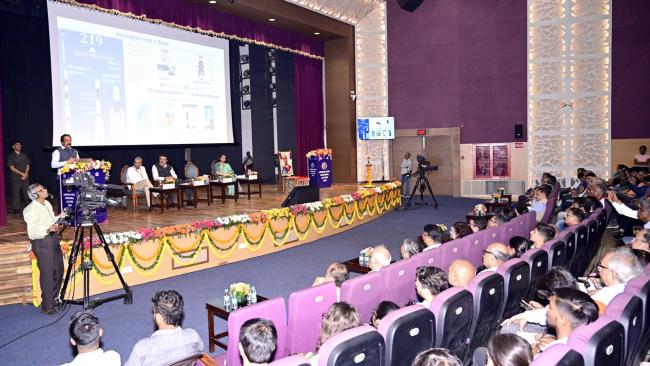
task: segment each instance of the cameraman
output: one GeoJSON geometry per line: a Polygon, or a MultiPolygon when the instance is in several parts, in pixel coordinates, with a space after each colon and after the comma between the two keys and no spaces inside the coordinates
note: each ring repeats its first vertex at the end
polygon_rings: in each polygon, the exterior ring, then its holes
{"type": "MultiPolygon", "coordinates": [[[[23,214],[24,219],[27,224],[27,231],[33,251],[36,257],[40,273],[40,283],[42,302],[41,313],[49,315],[56,315],[55,299],[61,287],[63,275],[63,259],[59,240],[58,232],[61,227],[57,222],[57,216],[55,216],[51,205],[46,199],[49,195],[46,188],[35,182],[28,187],[28,194],[32,202],[24,209],[23,214]]],[[[63,212],[60,217],[64,216],[63,212]]]]}
{"type": "Polygon", "coordinates": [[[409,196],[409,181],[410,175],[412,168],[412,162],[410,158],[410,153],[407,152],[404,156],[404,158],[400,165],[400,169],[402,188],[402,196],[409,196]]]}

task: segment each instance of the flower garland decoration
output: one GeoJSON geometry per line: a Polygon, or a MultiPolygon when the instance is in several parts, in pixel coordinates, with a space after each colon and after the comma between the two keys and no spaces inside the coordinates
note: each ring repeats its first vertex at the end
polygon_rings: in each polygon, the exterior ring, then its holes
{"type": "Polygon", "coordinates": [[[72,164],[66,163],[63,167],[59,168],[58,173],[63,174],[70,172],[76,173],[83,172],[88,172],[95,169],[100,169],[107,175],[109,174],[112,165],[109,161],[99,160],[91,160],[89,161],[79,161],[72,164]]]}
{"type": "Polygon", "coordinates": [[[332,154],[332,149],[329,149],[325,148],[323,149],[317,149],[309,151],[306,155],[307,159],[308,158],[316,156],[320,157],[327,156],[331,156],[332,154]]]}

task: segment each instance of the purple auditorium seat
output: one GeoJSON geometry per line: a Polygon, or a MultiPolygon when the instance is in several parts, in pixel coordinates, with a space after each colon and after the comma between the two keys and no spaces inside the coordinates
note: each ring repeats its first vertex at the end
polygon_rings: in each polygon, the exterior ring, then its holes
{"type": "Polygon", "coordinates": [[[584,274],[579,272],[579,267],[580,267],[588,247],[588,229],[586,225],[581,224],[572,226],[567,229],[575,234],[575,251],[571,265],[570,270],[573,275],[577,277],[581,276],[584,274]]]}
{"type": "Polygon", "coordinates": [[[561,232],[557,236],[557,238],[565,242],[566,248],[565,267],[570,270],[576,249],[576,235],[572,231],[566,230],[561,232]]]}
{"type": "Polygon", "coordinates": [[[601,244],[600,239],[601,239],[597,228],[598,223],[595,218],[588,218],[581,223],[587,227],[588,233],[587,232],[588,239],[588,243],[580,264],[578,268],[578,273],[581,274],[585,272],[591,261],[596,254],[597,254],[601,244]]]}
{"type": "Polygon", "coordinates": [[[510,259],[497,268],[497,272],[503,276],[504,280],[504,303],[502,309],[500,318],[501,320],[509,318],[516,314],[521,312],[520,301],[527,296],[530,284],[530,268],[528,263],[521,259],[510,259]]]}
{"type": "Polygon", "coordinates": [[[326,313],[331,305],[337,301],[337,289],[333,281],[318,286],[304,289],[293,292],[289,297],[288,304],[288,314],[287,331],[286,350],[285,354],[306,353],[315,350],[320,333],[322,318],[322,314],[326,313]]]}
{"type": "MultiPolygon", "coordinates": [[[[346,302],[353,305],[359,313],[363,323],[369,323],[372,309],[376,308],[381,301],[381,276],[379,272],[372,272],[347,280],[341,285],[340,301],[346,302]]],[[[414,279],[412,284],[414,287],[414,279]]]]}
{"type": "Polygon", "coordinates": [[[385,366],[385,343],[383,337],[371,326],[365,325],[344,331],[327,340],[321,347],[318,354],[318,366],[346,366],[350,365],[361,366],[385,366]]]}
{"type": "Polygon", "coordinates": [[[634,362],[637,355],[637,351],[642,334],[644,310],[642,300],[631,294],[623,292],[617,295],[607,306],[604,315],[612,319],[616,319],[624,328],[624,347],[623,345],[624,356],[623,360],[625,365],[639,364],[640,360],[634,362]]]}
{"type": "Polygon", "coordinates": [[[506,222],[508,223],[503,224],[505,233],[503,238],[504,242],[505,243],[510,242],[509,241],[512,237],[517,235],[517,224],[515,220],[515,218],[514,218],[510,220],[512,221],[506,222]]]}
{"type": "Polygon", "coordinates": [[[615,320],[603,315],[599,319],[592,323],[579,326],[569,335],[568,346],[582,354],[584,360],[586,365],[601,366],[618,366],[622,365],[624,353],[623,348],[624,329],[622,325],[615,320]]]}
{"type": "Polygon", "coordinates": [[[537,223],[536,220],[536,213],[535,211],[531,211],[524,214],[525,220],[525,224],[527,228],[525,232],[521,235],[527,238],[530,234],[530,230],[531,232],[535,227],[537,223]]]}
{"type": "Polygon", "coordinates": [[[434,347],[445,348],[462,360],[465,356],[467,349],[467,337],[472,320],[473,310],[473,298],[471,292],[459,287],[453,287],[442,292],[433,299],[429,308],[433,313],[435,318],[436,333],[434,347]]]}
{"type": "Polygon", "coordinates": [[[650,274],[650,264],[648,264],[645,268],[645,274],[650,274]]]}
{"type": "Polygon", "coordinates": [[[269,366],[310,366],[310,362],[308,359],[301,355],[292,355],[294,356],[290,356],[279,359],[270,363],[269,366]]]}
{"type": "Polygon", "coordinates": [[[401,306],[403,306],[415,299],[414,286],[416,266],[416,262],[409,260],[401,260],[384,267],[379,271],[381,278],[382,285],[381,292],[381,301],[391,301],[401,306]]]}
{"type": "Polygon", "coordinates": [[[529,264],[530,268],[530,284],[528,292],[525,298],[528,299],[532,299],[535,297],[536,287],[537,280],[545,273],[549,270],[549,256],[548,252],[542,249],[532,248],[525,252],[521,259],[525,261],[529,264]]]}
{"type": "Polygon", "coordinates": [[[472,234],[465,237],[469,242],[469,249],[467,253],[466,259],[469,260],[476,268],[482,264],[483,255],[483,251],[488,244],[487,239],[487,233],[484,229],[480,231],[472,234]]]}
{"type": "Polygon", "coordinates": [[[554,239],[544,243],[542,249],[548,253],[548,268],[560,266],[565,266],[566,262],[566,246],[564,242],[560,239],[554,239]]]}
{"type": "Polygon", "coordinates": [[[440,247],[423,252],[416,255],[409,259],[410,260],[416,262],[416,268],[422,266],[432,266],[440,268],[442,261],[442,244],[440,247]]]}
{"type": "Polygon", "coordinates": [[[531,230],[528,230],[527,223],[526,214],[525,214],[514,217],[510,222],[513,226],[514,230],[514,234],[511,236],[519,236],[528,237],[529,235],[529,231],[531,230]]]}
{"type": "Polygon", "coordinates": [[[228,332],[228,347],[226,353],[220,355],[214,358],[218,364],[232,366],[241,366],[242,364],[238,347],[240,330],[243,323],[250,319],[257,318],[267,319],[273,322],[277,332],[277,345],[274,359],[282,358],[284,355],[287,326],[286,310],[285,301],[282,297],[276,297],[261,302],[238,309],[230,313],[227,326],[228,332]]]}
{"type": "Polygon", "coordinates": [[[503,224],[498,226],[490,228],[487,228],[483,230],[486,236],[486,246],[490,244],[495,242],[504,243],[505,229],[505,225],[504,227],[503,224]]]}
{"type": "Polygon", "coordinates": [[[391,312],[382,319],[378,328],[379,333],[383,336],[386,346],[386,366],[410,366],[412,362],[418,353],[432,347],[435,340],[435,321],[433,313],[429,310],[420,305],[413,305],[391,312]]]}
{"type": "Polygon", "coordinates": [[[644,308],[643,319],[643,336],[641,341],[638,346],[637,353],[637,358],[645,356],[650,348],[650,275],[647,275],[634,278],[627,283],[624,292],[631,294],[639,298],[642,302],[644,308]]]}
{"type": "Polygon", "coordinates": [[[466,364],[471,360],[474,350],[478,347],[485,346],[490,337],[495,333],[500,321],[499,316],[503,303],[504,285],[504,281],[502,276],[495,272],[481,272],[467,284],[467,290],[473,295],[473,308],[472,321],[469,332],[467,337],[469,346],[466,355],[466,364]]]}
{"type": "Polygon", "coordinates": [[[556,201],[549,197],[546,204],[544,213],[542,218],[540,221],[540,223],[548,224],[554,212],[555,204],[556,201]]]}
{"type": "Polygon", "coordinates": [[[563,344],[555,344],[539,354],[530,365],[533,366],[549,366],[553,365],[558,366],[581,366],[585,365],[582,355],[568,346],[563,344]]]}
{"type": "Polygon", "coordinates": [[[454,260],[459,259],[464,259],[467,257],[470,247],[471,243],[469,237],[464,237],[466,238],[461,238],[444,243],[440,248],[442,257],[440,267],[443,271],[447,272],[450,265],[454,260]]]}

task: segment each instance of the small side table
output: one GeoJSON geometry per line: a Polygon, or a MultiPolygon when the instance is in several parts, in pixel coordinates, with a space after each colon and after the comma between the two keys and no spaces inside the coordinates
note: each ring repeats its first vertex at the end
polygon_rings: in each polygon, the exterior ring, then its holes
{"type": "MultiPolygon", "coordinates": [[[[226,310],[224,305],[223,296],[209,301],[206,304],[208,318],[209,348],[210,353],[215,352],[215,345],[227,351],[227,343],[222,342],[221,339],[228,336],[227,327],[225,332],[217,333],[215,331],[214,322],[214,318],[217,317],[227,322],[229,317],[230,311],[226,310]]],[[[257,299],[258,303],[268,299],[258,294],[257,299]]]]}
{"type": "Polygon", "coordinates": [[[197,206],[197,202],[203,200],[207,201],[207,205],[210,206],[212,201],[212,192],[211,185],[208,183],[201,185],[194,185],[191,183],[182,183],[181,186],[183,190],[190,190],[194,196],[192,202],[195,209],[197,206]],[[204,198],[198,198],[198,193],[203,190],[205,190],[207,198],[203,199],[204,198]]]}
{"type": "Polygon", "coordinates": [[[237,180],[230,182],[225,183],[220,181],[214,180],[210,180],[210,186],[216,188],[211,190],[211,198],[221,199],[224,205],[227,198],[234,199],[237,203],[239,193],[238,182],[237,180]],[[226,187],[233,185],[235,190],[234,195],[226,195],[226,187]],[[220,192],[220,195],[215,195],[215,191],[220,192]]]}
{"type": "Polygon", "coordinates": [[[342,263],[347,267],[347,268],[349,272],[364,274],[368,273],[372,270],[368,267],[364,266],[359,263],[359,257],[357,257],[348,260],[342,263]]]}
{"type": "Polygon", "coordinates": [[[179,187],[164,189],[161,187],[150,187],[149,190],[150,205],[149,209],[150,213],[154,207],[159,207],[161,210],[161,214],[164,213],[166,205],[166,200],[168,195],[176,193],[177,201],[176,205],[179,212],[182,204],[181,195],[181,188],[179,187]],[[154,204],[153,195],[154,193],[158,193],[160,196],[160,204],[154,204]]]}
{"type": "Polygon", "coordinates": [[[250,201],[251,195],[258,194],[259,194],[259,198],[262,198],[261,180],[259,178],[251,179],[247,178],[244,176],[238,176],[238,182],[242,183],[242,187],[246,187],[245,191],[238,193],[243,196],[246,195],[250,201]],[[254,185],[257,184],[257,191],[251,191],[251,185],[254,185]]]}

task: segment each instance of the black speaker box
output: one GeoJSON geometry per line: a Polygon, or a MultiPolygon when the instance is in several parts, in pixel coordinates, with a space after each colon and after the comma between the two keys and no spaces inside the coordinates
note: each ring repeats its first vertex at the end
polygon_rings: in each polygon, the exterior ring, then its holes
{"type": "Polygon", "coordinates": [[[410,12],[414,11],[422,4],[423,0],[397,0],[401,8],[410,12]]]}
{"type": "Polygon", "coordinates": [[[292,205],[300,204],[319,201],[319,186],[306,186],[294,187],[288,195],[282,204],[282,207],[288,207],[292,205]]]}
{"type": "Polygon", "coordinates": [[[519,139],[523,138],[523,124],[516,124],[514,129],[515,139],[519,139]]]}

